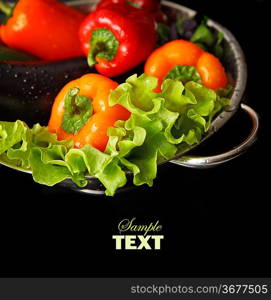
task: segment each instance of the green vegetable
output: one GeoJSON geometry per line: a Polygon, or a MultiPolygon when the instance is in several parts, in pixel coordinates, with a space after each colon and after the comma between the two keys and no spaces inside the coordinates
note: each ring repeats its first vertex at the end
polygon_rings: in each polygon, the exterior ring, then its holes
{"type": "Polygon", "coordinates": [[[35,181],[42,184],[53,185],[67,178],[71,178],[80,188],[88,184],[85,176],[94,176],[100,180],[106,189],[106,195],[113,196],[117,189],[125,185],[127,180],[126,176],[127,170],[133,174],[133,184],[138,185],[146,184],[151,186],[157,174],[157,163],[173,158],[176,154],[199,142],[208,130],[213,119],[228,103],[229,99],[220,96],[213,91],[196,82],[188,81],[184,86],[182,81],[167,79],[162,83],[162,93],[153,93],[154,89],[157,85],[157,79],[144,74],[139,77],[135,75],[130,77],[122,84],[112,91],[109,101],[111,105],[120,104],[127,108],[131,113],[130,119],[126,121],[119,121],[108,131],[109,139],[106,149],[104,153],[88,145],[80,149],[75,149],[71,141],[58,141],[55,134],[48,132],[47,128],[36,125],[31,129],[23,121],[9,122],[0,122],[0,162],[19,168],[31,170],[35,181]]]}
{"type": "Polygon", "coordinates": [[[234,87],[233,86],[229,84],[226,88],[220,88],[216,90],[216,92],[218,95],[219,96],[222,98],[230,98],[232,96],[234,89],[234,87]]]}
{"type": "Polygon", "coordinates": [[[181,36],[183,36],[185,32],[184,25],[185,18],[181,17],[180,17],[179,18],[178,17],[176,21],[176,25],[177,33],[181,36]]]}
{"type": "Polygon", "coordinates": [[[157,46],[159,47],[170,41],[171,37],[170,34],[170,30],[169,26],[166,25],[162,23],[157,23],[158,42],[157,46]]]}
{"type": "Polygon", "coordinates": [[[92,103],[88,97],[83,96],[79,95],[79,88],[72,88],[67,95],[65,99],[64,110],[64,114],[61,127],[68,133],[77,134],[81,128],[85,125],[91,116],[93,112],[93,108],[92,103]]]}
{"type": "Polygon", "coordinates": [[[201,79],[200,75],[197,70],[194,66],[190,66],[182,65],[184,66],[178,65],[177,65],[167,74],[166,79],[170,79],[182,81],[182,83],[185,83],[189,81],[194,81],[200,83],[201,83],[201,79]]]}
{"type": "Polygon", "coordinates": [[[223,53],[222,40],[223,42],[224,36],[221,32],[217,32],[216,35],[216,41],[213,47],[213,53],[218,57],[222,57],[223,53]]]}
{"type": "Polygon", "coordinates": [[[204,18],[204,19],[201,24],[197,27],[193,34],[193,35],[190,40],[195,43],[199,43],[205,45],[209,47],[211,47],[214,45],[215,41],[215,37],[211,30],[207,25],[207,18],[204,18]]]}
{"type": "Polygon", "coordinates": [[[8,20],[13,14],[14,6],[9,4],[4,1],[1,0],[0,3],[0,12],[3,12],[5,14],[5,18],[4,19],[1,23],[2,24],[6,24],[6,23],[8,20]]]}
{"type": "Polygon", "coordinates": [[[105,59],[108,61],[112,60],[115,56],[119,46],[119,42],[117,40],[115,36],[109,29],[105,28],[98,28],[100,29],[95,29],[92,33],[91,42],[90,40],[91,49],[88,56],[88,62],[89,66],[93,66],[97,63],[96,58],[97,57],[105,59]]]}
{"type": "Polygon", "coordinates": [[[216,31],[212,28],[207,25],[208,18],[206,16],[202,21],[200,25],[197,27],[192,36],[189,40],[197,44],[205,50],[211,52],[218,57],[221,58],[223,54],[223,48],[221,44],[223,40],[224,37],[222,33],[216,31]]]}

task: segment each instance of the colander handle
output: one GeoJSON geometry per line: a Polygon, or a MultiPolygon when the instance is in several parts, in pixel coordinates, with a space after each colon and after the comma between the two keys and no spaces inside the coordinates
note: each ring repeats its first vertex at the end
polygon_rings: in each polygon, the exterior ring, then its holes
{"type": "Polygon", "coordinates": [[[248,114],[252,121],[252,128],[249,135],[245,139],[242,143],[230,150],[221,154],[210,156],[205,157],[199,156],[183,156],[176,160],[172,160],[169,162],[186,167],[193,168],[202,169],[216,166],[224,163],[237,157],[245,152],[249,148],[253,145],[256,140],[259,127],[259,119],[258,115],[252,108],[247,105],[242,103],[241,108],[248,114]]]}

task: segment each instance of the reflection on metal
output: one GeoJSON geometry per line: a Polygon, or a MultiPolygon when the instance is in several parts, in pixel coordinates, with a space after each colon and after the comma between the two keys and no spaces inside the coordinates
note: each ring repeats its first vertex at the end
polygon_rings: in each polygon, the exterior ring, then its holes
{"type": "Polygon", "coordinates": [[[235,158],[242,154],[256,141],[259,124],[259,119],[257,113],[251,108],[245,104],[241,104],[241,108],[248,114],[252,121],[252,128],[250,133],[241,144],[228,151],[224,153],[212,156],[204,157],[183,156],[176,160],[176,159],[169,161],[172,163],[186,167],[203,169],[201,168],[207,168],[219,165],[235,158]]]}

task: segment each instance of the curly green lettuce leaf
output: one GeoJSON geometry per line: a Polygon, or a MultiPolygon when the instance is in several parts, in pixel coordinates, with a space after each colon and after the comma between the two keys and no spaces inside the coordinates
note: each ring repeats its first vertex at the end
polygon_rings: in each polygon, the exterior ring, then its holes
{"type": "Polygon", "coordinates": [[[160,108],[160,102],[159,95],[153,91],[157,86],[158,82],[157,78],[143,74],[139,77],[135,74],[127,78],[126,82],[120,85],[114,90],[111,93],[109,99],[109,103],[112,107],[112,105],[119,104],[127,108],[130,112],[135,113],[139,113],[145,115],[156,113],[160,108]]]}
{"type": "Polygon", "coordinates": [[[214,108],[215,102],[217,98],[217,96],[216,92],[210,89],[209,89],[202,85],[195,82],[189,81],[185,86],[185,88],[191,92],[193,94],[197,101],[198,102],[193,105],[193,109],[201,116],[206,116],[210,115],[214,108]]]}
{"type": "Polygon", "coordinates": [[[64,154],[73,147],[72,141],[58,141],[56,135],[49,132],[46,127],[42,127],[37,123],[31,130],[24,122],[18,121],[14,122],[0,122],[1,134],[1,145],[0,160],[8,163],[6,164],[26,170],[31,170],[35,181],[42,184],[53,185],[71,176],[66,164],[63,160],[64,154]]]}
{"type": "Polygon", "coordinates": [[[158,157],[166,159],[172,158],[175,154],[177,150],[176,146],[168,141],[164,130],[165,126],[162,119],[158,120],[150,120],[146,125],[145,123],[146,137],[144,143],[140,146],[133,149],[126,158],[128,160],[136,166],[141,172],[134,174],[134,184],[137,185],[147,184],[152,187],[152,185],[157,173],[157,161],[158,157]]]}
{"type": "Polygon", "coordinates": [[[152,186],[157,174],[157,163],[173,158],[181,150],[200,142],[215,117],[229,102],[226,90],[215,92],[194,81],[189,81],[184,84],[177,79],[166,79],[162,85],[162,91],[158,93],[153,92],[157,86],[157,79],[145,74],[140,76],[133,75],[111,93],[109,101],[110,105],[121,104],[131,112],[131,117],[126,121],[118,121],[108,132],[109,140],[105,152],[100,151],[91,146],[87,145],[80,149],[73,148],[73,142],[68,140],[59,141],[56,135],[49,132],[47,128],[36,124],[33,128],[29,128],[25,123],[20,121],[12,122],[0,122],[0,161],[15,167],[31,170],[34,180],[39,183],[52,186],[68,178],[80,187],[86,186],[90,177],[94,176],[104,185],[106,195],[113,196],[117,190],[125,185],[127,181],[127,172],[132,173],[134,185],[146,184],[152,186]]]}
{"type": "Polygon", "coordinates": [[[73,148],[73,142],[68,140],[58,141],[56,135],[49,132],[46,127],[40,126],[40,124],[35,124],[31,130],[26,124],[23,124],[24,128],[24,133],[21,137],[21,141],[11,147],[7,151],[7,157],[12,160],[18,160],[22,168],[27,169],[32,168],[29,159],[30,155],[30,151],[35,147],[47,148],[51,148],[52,145],[62,145],[69,149],[73,148]]]}
{"type": "Polygon", "coordinates": [[[28,139],[27,136],[28,128],[24,122],[17,120],[19,121],[13,122],[0,122],[0,155],[2,154],[9,149],[15,146],[16,148],[20,148],[21,146],[24,150],[28,139]]]}
{"type": "Polygon", "coordinates": [[[49,149],[47,148],[35,147],[30,150],[29,160],[32,172],[33,179],[38,183],[47,185],[52,186],[62,181],[71,176],[71,174],[64,159],[67,150],[65,146],[58,145],[54,145],[49,149]]]}
{"type": "Polygon", "coordinates": [[[121,104],[132,112],[131,118],[125,122],[122,122],[117,130],[113,130],[109,132],[110,138],[108,149],[122,158],[120,161],[126,168],[134,173],[134,184],[138,185],[145,184],[151,186],[156,175],[157,171],[157,162],[172,158],[176,153],[180,144],[185,143],[189,146],[200,142],[203,135],[208,129],[209,123],[209,116],[214,116],[218,112],[213,113],[218,96],[215,92],[196,82],[188,81],[184,86],[181,81],[169,79],[165,80],[162,86],[162,93],[153,93],[153,91],[158,83],[145,74],[138,77],[135,75],[127,79],[126,83],[120,85],[116,90],[111,93],[110,100],[110,105],[121,104]],[[140,127],[144,133],[145,137],[144,143],[136,145],[132,143],[132,139],[135,129],[139,129],[140,127]],[[145,105],[142,113],[142,103],[138,99],[141,91],[143,95],[144,103],[148,103],[148,110],[145,105]],[[121,151],[121,144],[125,142],[128,146],[125,152],[121,151]],[[152,109],[156,103],[156,109],[152,109]]]}
{"type": "Polygon", "coordinates": [[[207,18],[204,18],[202,22],[196,29],[193,34],[193,35],[190,40],[195,43],[202,44],[209,47],[213,46],[215,43],[215,37],[213,33],[209,27],[207,25],[207,18]]]}
{"type": "Polygon", "coordinates": [[[117,189],[122,187],[126,184],[127,180],[127,179],[124,169],[123,171],[121,167],[119,164],[119,160],[117,159],[113,159],[111,163],[109,164],[99,173],[96,176],[100,181],[106,188],[106,192],[105,192],[107,196],[113,196],[115,193],[117,189]]]}
{"type": "Polygon", "coordinates": [[[182,82],[183,83],[185,83],[189,81],[193,81],[196,82],[201,83],[201,79],[200,75],[197,70],[196,67],[192,66],[182,65],[176,65],[173,69],[169,71],[170,72],[166,75],[165,79],[169,79],[178,80],[182,82]]]}
{"type": "Polygon", "coordinates": [[[224,88],[220,88],[216,90],[217,95],[221,97],[229,99],[232,95],[234,90],[234,87],[233,86],[229,84],[230,85],[228,85],[224,88]]]}

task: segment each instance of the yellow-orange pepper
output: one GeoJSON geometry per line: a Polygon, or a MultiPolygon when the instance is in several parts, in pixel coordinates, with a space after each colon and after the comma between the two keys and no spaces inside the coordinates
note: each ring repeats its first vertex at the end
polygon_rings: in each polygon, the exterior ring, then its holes
{"type": "Polygon", "coordinates": [[[70,139],[74,141],[76,148],[80,148],[87,144],[89,144],[98,149],[104,151],[108,141],[107,131],[109,127],[113,127],[116,121],[121,120],[127,120],[130,116],[130,112],[120,105],[109,106],[108,101],[109,93],[119,85],[117,83],[106,77],[99,74],[88,74],[72,81],[65,85],[57,96],[54,102],[48,126],[49,131],[57,134],[59,140],[70,139]]]}
{"type": "Polygon", "coordinates": [[[222,88],[226,86],[227,82],[227,77],[224,68],[218,59],[213,55],[207,52],[206,52],[194,43],[184,40],[176,40],[169,42],[157,49],[150,55],[145,64],[145,68],[144,72],[147,74],[158,78],[158,85],[157,92],[161,92],[161,85],[163,80],[170,70],[171,70],[177,65],[187,65],[196,67],[201,77],[203,84],[207,87],[213,89],[222,88]]]}

